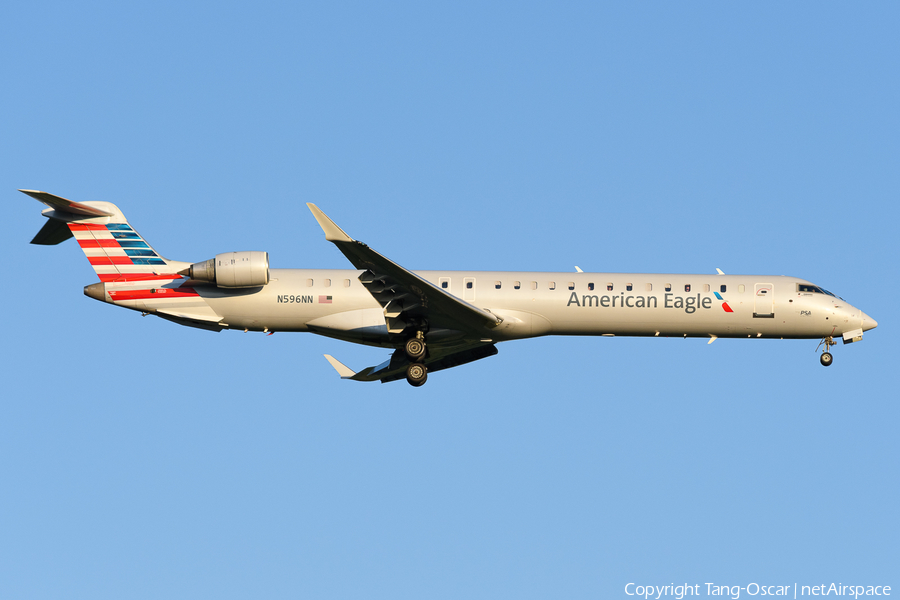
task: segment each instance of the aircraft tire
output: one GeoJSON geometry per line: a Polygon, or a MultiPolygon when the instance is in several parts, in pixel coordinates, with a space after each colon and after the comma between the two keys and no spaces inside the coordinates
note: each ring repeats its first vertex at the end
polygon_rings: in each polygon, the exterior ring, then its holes
{"type": "Polygon", "coordinates": [[[427,369],[422,363],[413,363],[408,366],[406,377],[410,385],[417,387],[423,386],[427,379],[427,369]]]}
{"type": "Polygon", "coordinates": [[[820,358],[820,363],[824,366],[830,366],[833,362],[833,356],[828,352],[824,352],[820,358]]]}
{"type": "Polygon", "coordinates": [[[416,360],[424,356],[426,350],[426,346],[424,341],[418,338],[410,338],[405,345],[405,351],[408,357],[412,360],[416,360]]]}

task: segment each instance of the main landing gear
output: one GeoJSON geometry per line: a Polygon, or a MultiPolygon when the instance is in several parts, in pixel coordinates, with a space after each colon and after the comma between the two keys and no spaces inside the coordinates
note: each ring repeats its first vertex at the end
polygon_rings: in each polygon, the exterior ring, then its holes
{"type": "Polygon", "coordinates": [[[416,337],[410,338],[406,343],[404,347],[405,352],[411,363],[408,367],[406,377],[411,386],[418,387],[424,385],[427,379],[427,368],[421,361],[425,357],[426,351],[426,344],[424,338],[424,334],[421,330],[416,333],[416,337]]]}
{"type": "Polygon", "coordinates": [[[426,350],[426,346],[423,338],[417,337],[415,338],[410,338],[405,345],[405,351],[410,360],[416,361],[422,358],[425,354],[426,350]]]}
{"type": "Polygon", "coordinates": [[[830,347],[837,344],[831,336],[826,336],[820,343],[816,350],[824,344],[825,348],[820,358],[820,363],[824,366],[830,366],[833,362],[833,357],[829,350],[830,350],[830,347]]]}
{"type": "Polygon", "coordinates": [[[422,363],[411,363],[408,367],[406,377],[410,385],[417,387],[424,385],[427,380],[427,368],[422,363]]]}

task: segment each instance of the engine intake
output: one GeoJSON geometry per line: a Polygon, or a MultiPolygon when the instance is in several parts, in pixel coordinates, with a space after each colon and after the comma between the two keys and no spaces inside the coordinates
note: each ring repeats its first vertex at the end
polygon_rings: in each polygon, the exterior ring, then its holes
{"type": "Polygon", "coordinates": [[[215,283],[218,288],[243,288],[265,286],[269,281],[269,270],[268,253],[260,251],[245,251],[218,254],[215,258],[194,264],[179,273],[195,280],[215,283]]]}

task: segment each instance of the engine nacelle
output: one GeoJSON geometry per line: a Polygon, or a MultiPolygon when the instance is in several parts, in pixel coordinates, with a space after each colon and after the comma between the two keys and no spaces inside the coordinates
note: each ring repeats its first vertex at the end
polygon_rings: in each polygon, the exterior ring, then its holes
{"type": "Polygon", "coordinates": [[[231,252],[219,254],[213,259],[191,265],[191,266],[178,274],[187,275],[192,279],[214,283],[221,288],[238,288],[257,287],[265,285],[269,282],[269,270],[268,253],[260,251],[245,251],[241,252],[231,252]]]}

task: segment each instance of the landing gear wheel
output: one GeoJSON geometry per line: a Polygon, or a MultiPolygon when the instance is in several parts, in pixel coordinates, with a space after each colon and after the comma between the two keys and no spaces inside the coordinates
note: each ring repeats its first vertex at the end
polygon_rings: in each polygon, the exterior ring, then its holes
{"type": "Polygon", "coordinates": [[[824,350],[820,358],[820,363],[824,366],[830,366],[833,361],[833,357],[829,351],[831,347],[837,344],[831,336],[826,336],[819,344],[817,349],[824,344],[824,350]]]}
{"type": "Polygon", "coordinates": [[[408,366],[406,377],[411,386],[417,387],[421,386],[427,381],[427,369],[422,363],[413,363],[408,366]]]}
{"type": "Polygon", "coordinates": [[[412,360],[416,360],[425,355],[426,349],[425,343],[422,339],[418,338],[412,338],[407,341],[405,345],[405,351],[408,357],[412,360]]]}

